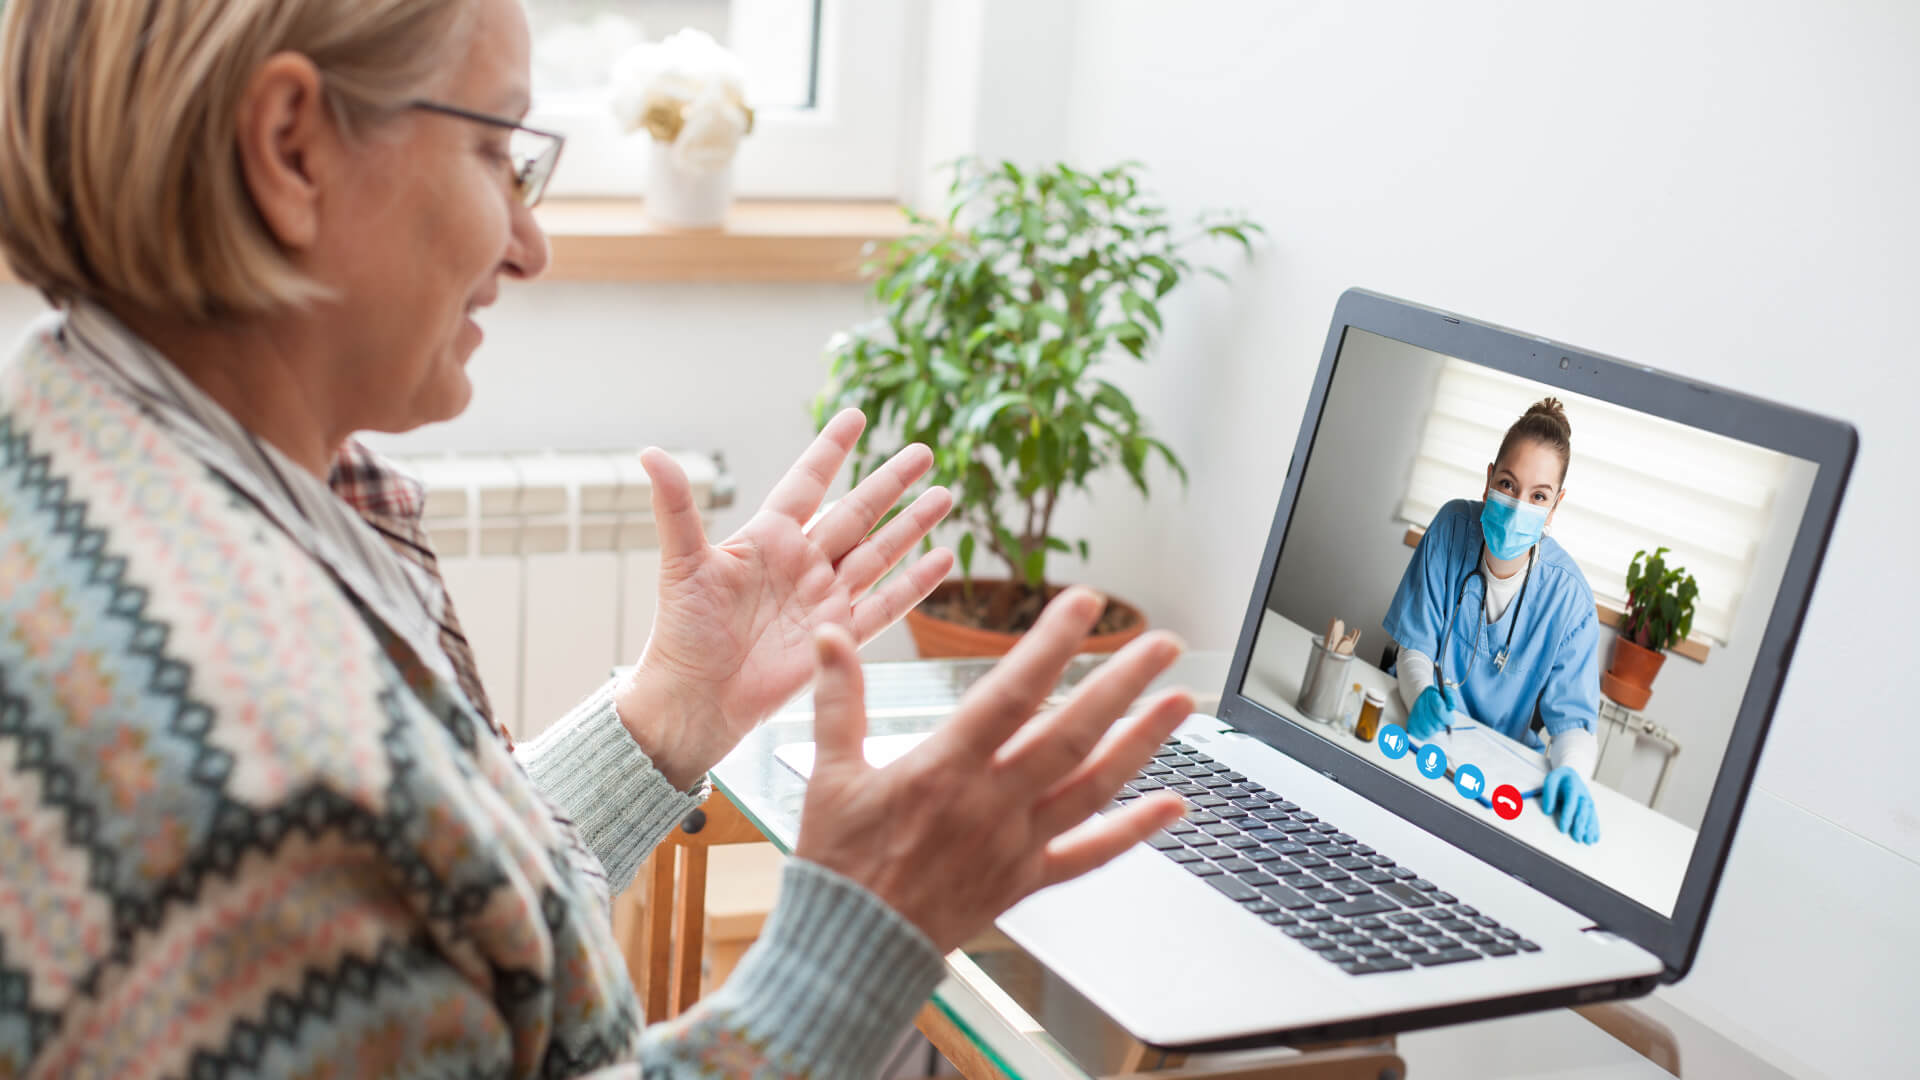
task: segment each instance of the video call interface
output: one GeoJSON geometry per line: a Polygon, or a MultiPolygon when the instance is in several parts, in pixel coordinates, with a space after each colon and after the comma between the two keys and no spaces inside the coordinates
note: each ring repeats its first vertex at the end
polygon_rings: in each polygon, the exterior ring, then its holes
{"type": "Polygon", "coordinates": [[[1313,734],[1663,915],[1672,911],[1815,477],[1813,463],[1353,328],[1344,336],[1241,692],[1313,734]]]}

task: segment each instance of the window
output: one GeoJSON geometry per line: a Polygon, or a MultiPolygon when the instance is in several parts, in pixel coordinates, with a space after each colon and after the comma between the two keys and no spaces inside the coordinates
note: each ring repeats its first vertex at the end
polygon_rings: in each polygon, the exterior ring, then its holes
{"type": "Polygon", "coordinates": [[[1408,523],[1424,527],[1445,502],[1483,487],[1487,462],[1511,423],[1546,392],[1563,399],[1573,425],[1574,455],[1566,482],[1567,498],[1555,517],[1553,533],[1579,565],[1599,600],[1625,607],[1625,571],[1636,551],[1670,547],[1669,565],[1682,565],[1701,587],[1692,633],[1725,644],[1763,543],[1773,528],[1776,503],[1789,483],[1793,459],[1768,450],[1450,357],[1441,367],[1432,408],[1427,418],[1400,515],[1408,523]]]}
{"type": "Polygon", "coordinates": [[[528,123],[565,132],[570,139],[551,191],[558,196],[635,196],[641,193],[648,155],[647,135],[622,133],[612,116],[608,80],[615,58],[642,41],[657,41],[686,26],[703,29],[731,48],[748,71],[748,99],[756,120],[734,163],[735,192],[746,197],[887,198],[899,196],[912,6],[893,0],[528,0],[534,39],[534,110],[528,123]]]}

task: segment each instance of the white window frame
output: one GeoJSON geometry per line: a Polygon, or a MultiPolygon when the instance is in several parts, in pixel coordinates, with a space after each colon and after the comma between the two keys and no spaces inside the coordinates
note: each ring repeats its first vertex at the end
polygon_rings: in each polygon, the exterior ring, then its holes
{"type": "MultiPolygon", "coordinates": [[[[907,139],[910,63],[915,56],[913,5],[896,0],[820,0],[818,82],[814,109],[757,109],[754,130],[743,141],[733,165],[735,195],[748,198],[842,199],[888,199],[901,197],[907,139]]],[[[536,104],[527,123],[567,134],[564,156],[549,188],[549,197],[639,197],[643,192],[649,149],[647,135],[621,133],[604,97],[577,97],[536,104]]]]}

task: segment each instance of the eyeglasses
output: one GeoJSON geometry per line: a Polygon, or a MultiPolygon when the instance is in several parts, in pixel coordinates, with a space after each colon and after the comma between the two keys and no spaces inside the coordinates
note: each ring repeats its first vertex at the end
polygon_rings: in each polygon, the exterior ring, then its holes
{"type": "Polygon", "coordinates": [[[450,116],[468,121],[511,130],[509,148],[515,193],[529,209],[539,204],[555,169],[565,142],[565,137],[559,133],[532,128],[512,120],[425,100],[415,100],[408,107],[450,116]]]}

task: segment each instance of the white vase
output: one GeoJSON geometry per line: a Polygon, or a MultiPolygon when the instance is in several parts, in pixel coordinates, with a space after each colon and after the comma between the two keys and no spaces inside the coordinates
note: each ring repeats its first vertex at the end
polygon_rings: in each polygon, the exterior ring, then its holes
{"type": "Polygon", "coordinates": [[[723,226],[732,200],[732,163],[711,171],[683,169],[674,162],[670,145],[657,139],[650,139],[643,208],[650,219],[664,226],[682,229],[716,229],[723,226]]]}

